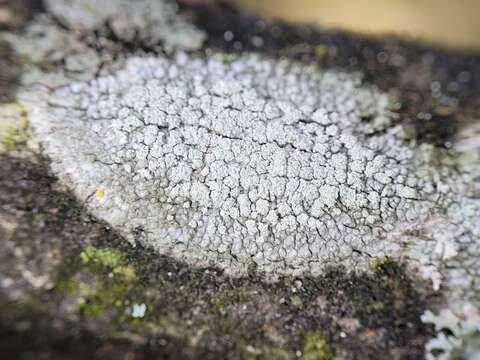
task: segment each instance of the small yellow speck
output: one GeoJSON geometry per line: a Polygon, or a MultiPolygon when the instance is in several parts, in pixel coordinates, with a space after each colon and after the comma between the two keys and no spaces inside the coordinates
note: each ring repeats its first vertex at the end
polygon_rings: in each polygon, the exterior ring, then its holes
{"type": "Polygon", "coordinates": [[[96,192],[95,193],[96,197],[100,199],[103,199],[105,195],[105,193],[104,189],[100,188],[97,188],[96,192]]]}

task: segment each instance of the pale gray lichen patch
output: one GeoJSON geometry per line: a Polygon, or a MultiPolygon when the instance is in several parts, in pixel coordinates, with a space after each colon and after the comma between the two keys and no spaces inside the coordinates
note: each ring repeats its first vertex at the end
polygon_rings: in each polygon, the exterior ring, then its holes
{"type": "Polygon", "coordinates": [[[195,28],[177,15],[177,6],[175,2],[166,0],[103,0],[99,3],[95,0],[46,0],[46,8],[69,27],[81,31],[91,31],[99,29],[108,24],[110,28],[118,39],[125,41],[140,41],[147,45],[153,46],[162,43],[165,50],[179,49],[190,50],[196,50],[200,48],[205,38],[204,33],[195,28]]]}
{"type": "MultiPolygon", "coordinates": [[[[450,165],[437,161],[435,148],[404,143],[403,128],[396,126],[385,96],[360,81],[360,76],[250,55],[238,57],[210,53],[207,60],[175,51],[167,57],[133,57],[122,43],[158,44],[160,50],[199,48],[201,41],[192,48],[178,40],[182,21],[168,2],[142,0],[133,17],[124,16],[131,10],[128,2],[106,2],[104,9],[92,11],[91,1],[75,1],[48,1],[49,14],[36,17],[21,36],[3,34],[26,62],[21,94],[36,134],[62,183],[69,185],[94,214],[109,222],[129,240],[150,244],[160,252],[192,263],[213,264],[234,273],[243,273],[253,263],[271,274],[319,273],[325,265],[342,263],[354,267],[366,265],[373,256],[407,257],[424,277],[432,280],[435,288],[448,287],[451,302],[465,299],[480,302],[479,238],[480,222],[478,149],[473,149],[450,165]],[[66,31],[52,19],[52,13],[72,30],[66,31]],[[141,38],[132,38],[131,29],[137,29],[141,38]],[[108,38],[111,29],[119,39],[108,38]],[[94,34],[94,45],[85,40],[94,34]]],[[[201,31],[190,37],[190,25],[182,36],[203,40],[201,31]]]]}
{"type": "Polygon", "coordinates": [[[23,87],[35,86],[40,83],[49,86],[56,86],[72,80],[84,80],[91,79],[98,71],[102,63],[112,61],[112,56],[106,55],[100,56],[96,51],[80,41],[77,35],[65,31],[54,23],[52,18],[43,14],[36,17],[35,21],[30,22],[22,34],[12,33],[0,33],[1,37],[9,42],[25,66],[20,80],[23,87]]]}
{"type": "Polygon", "coordinates": [[[123,70],[88,82],[75,82],[57,89],[41,100],[30,103],[31,120],[60,178],[74,189],[78,197],[85,200],[94,213],[111,224],[130,240],[149,244],[159,251],[190,262],[220,266],[231,272],[244,272],[253,261],[262,270],[274,273],[318,273],[326,264],[341,263],[358,266],[366,264],[371,256],[410,256],[425,276],[434,280],[437,286],[444,277],[455,292],[455,299],[479,299],[478,268],[473,263],[479,259],[479,204],[467,175],[454,171],[452,167],[432,166],[421,149],[404,143],[396,136],[397,126],[376,131],[375,125],[390,117],[387,98],[371,87],[363,85],[357,76],[332,70],[324,71],[290,62],[273,60],[251,55],[226,60],[222,54],[205,60],[179,53],[172,60],[161,57],[131,58],[123,70]]]}
{"type": "Polygon", "coordinates": [[[135,52],[142,53],[146,50],[152,52],[171,52],[175,50],[199,50],[206,37],[204,33],[178,16],[176,3],[168,0],[115,1],[111,0],[102,2],[101,6],[94,1],[86,0],[51,0],[46,2],[47,13],[37,15],[26,27],[22,33],[0,32],[0,38],[8,42],[20,59],[25,68],[21,78],[22,87],[28,87],[41,85],[52,87],[64,84],[72,80],[87,80],[95,76],[109,74],[113,71],[122,67],[125,58],[135,52]]]}

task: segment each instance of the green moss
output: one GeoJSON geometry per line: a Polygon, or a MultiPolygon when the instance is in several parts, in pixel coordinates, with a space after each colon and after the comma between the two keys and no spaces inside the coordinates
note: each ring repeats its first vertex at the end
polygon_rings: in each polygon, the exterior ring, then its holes
{"type": "Polygon", "coordinates": [[[320,333],[317,331],[307,336],[305,342],[301,358],[303,360],[332,360],[333,356],[330,350],[327,342],[324,338],[320,333]]]}
{"type": "Polygon", "coordinates": [[[5,134],[1,140],[1,145],[7,150],[12,150],[16,148],[19,141],[19,133],[18,129],[12,126],[8,127],[5,134]]]}
{"type": "Polygon", "coordinates": [[[135,271],[133,267],[127,264],[123,253],[116,249],[110,248],[97,248],[93,246],[88,246],[80,255],[81,260],[84,265],[91,265],[98,266],[111,272],[111,274],[123,277],[125,280],[130,281],[135,278],[135,271]]]}
{"type": "Polygon", "coordinates": [[[131,320],[138,320],[131,317],[132,305],[137,298],[132,292],[132,290],[127,284],[120,282],[113,283],[100,278],[96,278],[94,283],[90,284],[84,283],[80,283],[78,290],[80,297],[78,310],[81,315],[88,317],[97,317],[106,315],[110,315],[116,324],[122,324],[131,320]]]}
{"type": "Polygon", "coordinates": [[[134,304],[146,304],[144,289],[137,280],[134,267],[129,264],[124,253],[120,250],[108,247],[100,248],[93,246],[87,246],[78,256],[65,266],[56,288],[57,292],[75,299],[78,305],[77,311],[79,315],[87,317],[104,317],[111,320],[113,326],[128,324],[139,326],[145,318],[132,317],[134,304]]]}
{"type": "Polygon", "coordinates": [[[97,317],[102,316],[105,312],[105,308],[102,303],[96,302],[86,301],[82,299],[79,304],[79,313],[85,316],[90,317],[97,317]]]}
{"type": "MultiPolygon", "coordinates": [[[[25,145],[29,138],[29,124],[25,113],[23,108],[16,105],[11,105],[15,107],[15,111],[18,112],[18,118],[15,122],[15,126],[10,124],[6,129],[2,131],[2,135],[0,139],[0,148],[10,151],[17,149],[21,146],[25,145]]],[[[0,111],[0,121],[11,121],[6,119],[2,119],[1,109],[0,111]]]]}
{"type": "Polygon", "coordinates": [[[57,283],[56,287],[56,291],[61,294],[66,295],[74,295],[77,291],[77,284],[70,278],[61,278],[57,283]]]}

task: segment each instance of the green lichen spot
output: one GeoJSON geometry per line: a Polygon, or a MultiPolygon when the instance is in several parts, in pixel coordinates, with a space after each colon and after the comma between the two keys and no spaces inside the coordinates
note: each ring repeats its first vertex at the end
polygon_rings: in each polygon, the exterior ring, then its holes
{"type": "Polygon", "coordinates": [[[125,254],[119,249],[108,247],[98,247],[89,245],[78,254],[64,272],[58,283],[57,292],[70,297],[79,305],[76,310],[79,315],[87,317],[100,317],[112,320],[112,324],[122,325],[126,323],[138,325],[147,317],[142,314],[141,319],[134,310],[134,304],[147,304],[142,285],[137,279],[134,267],[128,261],[125,254]]]}
{"type": "Polygon", "coordinates": [[[16,146],[18,142],[18,139],[19,133],[18,129],[12,126],[11,126],[6,129],[6,133],[1,142],[2,142],[3,147],[7,150],[13,150],[16,146]]]}
{"type": "Polygon", "coordinates": [[[301,358],[303,360],[333,360],[333,356],[329,349],[328,343],[321,334],[317,331],[307,336],[305,342],[301,358]]]}
{"type": "Polygon", "coordinates": [[[0,150],[12,151],[17,149],[24,145],[26,145],[30,137],[29,124],[25,110],[23,107],[15,103],[3,105],[0,108],[0,150]]]}
{"type": "Polygon", "coordinates": [[[135,271],[133,267],[127,264],[124,255],[119,250],[111,248],[102,248],[100,249],[93,246],[88,246],[80,255],[81,260],[84,265],[92,264],[110,270],[113,275],[122,276],[126,280],[133,280],[135,277],[135,271]]]}

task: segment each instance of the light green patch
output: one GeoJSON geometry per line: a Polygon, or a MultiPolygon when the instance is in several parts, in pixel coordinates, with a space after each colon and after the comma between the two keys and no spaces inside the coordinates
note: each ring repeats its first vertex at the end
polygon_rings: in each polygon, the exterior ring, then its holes
{"type": "Polygon", "coordinates": [[[100,248],[93,246],[87,246],[66,270],[66,272],[58,282],[57,291],[72,298],[71,300],[78,305],[73,310],[82,316],[107,318],[112,325],[120,325],[129,324],[135,326],[143,325],[144,320],[148,318],[149,312],[145,311],[140,318],[134,311],[134,304],[141,304],[148,307],[142,285],[137,280],[134,267],[129,264],[124,253],[120,250],[108,247],[100,248]]]}
{"type": "Polygon", "coordinates": [[[88,303],[83,299],[82,298],[79,304],[79,312],[83,315],[89,317],[98,317],[102,316],[105,312],[105,308],[102,303],[96,302],[88,302],[88,303]]]}
{"type": "Polygon", "coordinates": [[[30,138],[30,128],[26,112],[23,106],[18,103],[8,103],[0,106],[0,150],[13,151],[26,144],[30,138]]]}
{"type": "Polygon", "coordinates": [[[130,303],[134,297],[131,296],[129,285],[120,282],[116,283],[107,282],[103,279],[96,278],[92,284],[80,283],[77,289],[79,295],[78,310],[81,315],[88,317],[98,317],[110,314],[116,323],[123,323],[129,320],[130,316],[130,303]]]}
{"type": "Polygon", "coordinates": [[[327,342],[324,338],[320,333],[321,332],[316,331],[306,337],[305,344],[303,350],[302,355],[299,359],[306,360],[333,360],[333,356],[330,350],[327,342]]]}
{"type": "Polygon", "coordinates": [[[88,246],[80,255],[81,260],[84,265],[96,265],[111,271],[111,274],[123,277],[125,280],[130,281],[135,278],[135,271],[133,267],[127,264],[123,253],[116,249],[110,248],[102,248],[100,249],[93,246],[88,246]]]}

